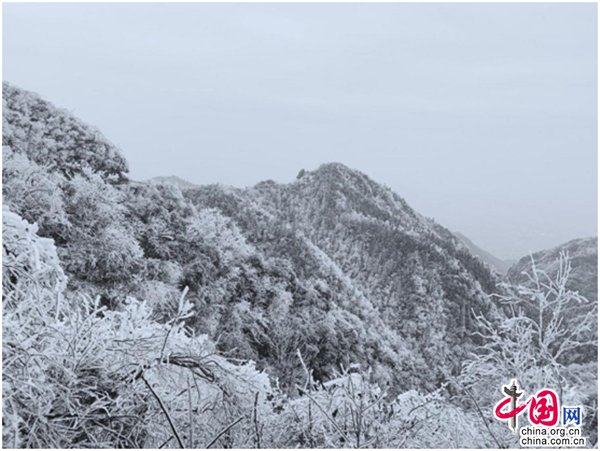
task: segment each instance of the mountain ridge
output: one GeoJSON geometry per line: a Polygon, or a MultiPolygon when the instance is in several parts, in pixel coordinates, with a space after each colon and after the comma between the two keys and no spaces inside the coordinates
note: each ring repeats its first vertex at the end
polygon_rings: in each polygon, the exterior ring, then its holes
{"type": "MultiPolygon", "coordinates": [[[[91,407],[101,406],[122,429],[135,432],[134,444],[161,447],[173,439],[173,423],[158,420],[169,410],[183,432],[195,417],[204,444],[251,411],[255,422],[235,429],[237,439],[223,439],[218,446],[248,446],[256,442],[257,420],[274,433],[266,446],[354,446],[346,434],[329,427],[334,416],[348,422],[366,410],[352,410],[352,417],[331,404],[341,396],[351,409],[369,399],[374,428],[356,439],[356,448],[385,433],[384,445],[405,446],[408,433],[415,446],[464,446],[500,444],[485,435],[494,428],[508,445],[515,438],[500,424],[481,425],[480,410],[463,402],[466,387],[487,411],[497,401],[488,389],[514,377],[513,358],[505,359],[504,347],[528,354],[519,370],[519,381],[544,375],[544,358],[535,357],[537,334],[530,334],[536,304],[527,303],[531,316],[510,317],[495,294],[512,296],[520,288],[505,283],[451,231],[414,210],[401,196],[362,173],[338,163],[327,163],[284,184],[266,180],[246,189],[216,184],[190,186],[174,176],[140,182],[127,179],[127,160],[100,133],[36,96],[4,84],[3,187],[3,258],[4,319],[3,352],[11,357],[5,360],[3,387],[19,402],[7,406],[16,419],[12,440],[33,438],[43,444],[98,446],[98,442],[122,446],[121,435],[87,420],[91,407]],[[77,427],[65,438],[65,428],[47,423],[48,414],[72,418],[73,410],[90,435],[83,436],[77,427]],[[448,416],[462,422],[459,436],[447,438],[458,426],[442,420],[448,416]],[[65,335],[82,344],[65,349],[65,335]],[[188,409],[191,403],[207,403],[208,409],[188,409]],[[18,344],[27,341],[40,360],[18,344]],[[203,389],[190,389],[190,375],[203,389]],[[44,392],[40,397],[25,373],[44,392]],[[519,324],[515,336],[504,333],[519,324]],[[417,408],[423,414],[414,429],[417,408]],[[46,410],[36,408],[41,397],[46,410]],[[35,430],[40,423],[49,429],[35,430]]],[[[587,343],[555,363],[566,379],[581,372],[574,405],[595,406],[596,394],[587,380],[594,378],[594,343],[587,343]]],[[[573,244],[582,280],[589,280],[590,244],[573,244]]],[[[551,268],[553,255],[540,256],[551,268]]],[[[567,321],[577,322],[583,316],[571,315],[567,321]]]]}

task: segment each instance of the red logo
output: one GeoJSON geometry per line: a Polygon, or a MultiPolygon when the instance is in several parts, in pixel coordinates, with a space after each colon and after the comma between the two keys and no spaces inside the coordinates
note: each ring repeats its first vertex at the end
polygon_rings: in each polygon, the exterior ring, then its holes
{"type": "Polygon", "coordinates": [[[519,404],[518,398],[524,393],[520,392],[516,380],[513,380],[511,386],[503,386],[502,393],[508,396],[496,404],[494,411],[496,418],[500,420],[508,420],[510,429],[516,432],[518,416],[525,410],[529,408],[529,420],[533,425],[554,426],[559,422],[559,401],[558,396],[555,391],[547,388],[539,391],[524,402],[519,404]]]}

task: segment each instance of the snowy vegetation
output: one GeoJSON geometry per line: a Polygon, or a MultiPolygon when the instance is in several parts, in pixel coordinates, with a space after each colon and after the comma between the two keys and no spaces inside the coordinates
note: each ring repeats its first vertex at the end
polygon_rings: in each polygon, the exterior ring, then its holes
{"type": "Polygon", "coordinates": [[[268,181],[245,190],[214,185],[200,186],[160,179],[145,183],[128,180],[126,159],[100,133],[33,94],[3,84],[3,440],[7,447],[284,447],[487,447],[516,446],[515,438],[490,415],[501,385],[516,376],[528,391],[545,384],[560,388],[564,402],[584,405],[586,432],[592,445],[596,442],[597,302],[584,297],[571,282],[572,264],[564,254],[557,259],[557,272],[529,266],[520,286],[502,281],[443,227],[413,211],[399,195],[341,164],[327,164],[313,172],[302,171],[295,182],[283,185],[268,181]]]}

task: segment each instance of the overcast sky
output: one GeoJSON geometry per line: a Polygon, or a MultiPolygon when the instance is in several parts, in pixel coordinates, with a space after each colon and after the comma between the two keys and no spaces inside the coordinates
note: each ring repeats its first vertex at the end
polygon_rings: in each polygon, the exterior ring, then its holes
{"type": "Polygon", "coordinates": [[[418,211],[471,238],[477,244],[502,258],[513,258],[578,237],[596,235],[597,198],[596,127],[596,4],[3,4],[3,79],[35,92],[101,129],[127,156],[134,180],[174,174],[199,184],[218,182],[243,187],[268,178],[283,182],[292,181],[300,169],[313,169],[324,162],[339,161],[394,189],[418,211]]]}

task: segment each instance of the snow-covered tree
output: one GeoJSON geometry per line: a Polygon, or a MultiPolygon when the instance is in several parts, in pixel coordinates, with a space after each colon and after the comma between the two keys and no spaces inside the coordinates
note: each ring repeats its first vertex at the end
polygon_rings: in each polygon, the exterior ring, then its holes
{"type": "Polygon", "coordinates": [[[597,393],[594,386],[585,377],[597,373],[595,360],[580,359],[578,364],[575,355],[585,356],[595,352],[597,345],[597,305],[574,291],[567,288],[571,267],[568,255],[562,253],[559,258],[558,269],[554,278],[550,276],[532,261],[530,270],[526,272],[530,284],[513,287],[505,284],[502,289],[505,294],[497,296],[498,307],[493,318],[475,314],[481,344],[465,363],[460,381],[486,409],[499,399],[501,386],[516,378],[527,393],[531,394],[545,387],[556,389],[562,402],[568,405],[584,405],[591,422],[595,414],[597,393]]]}

